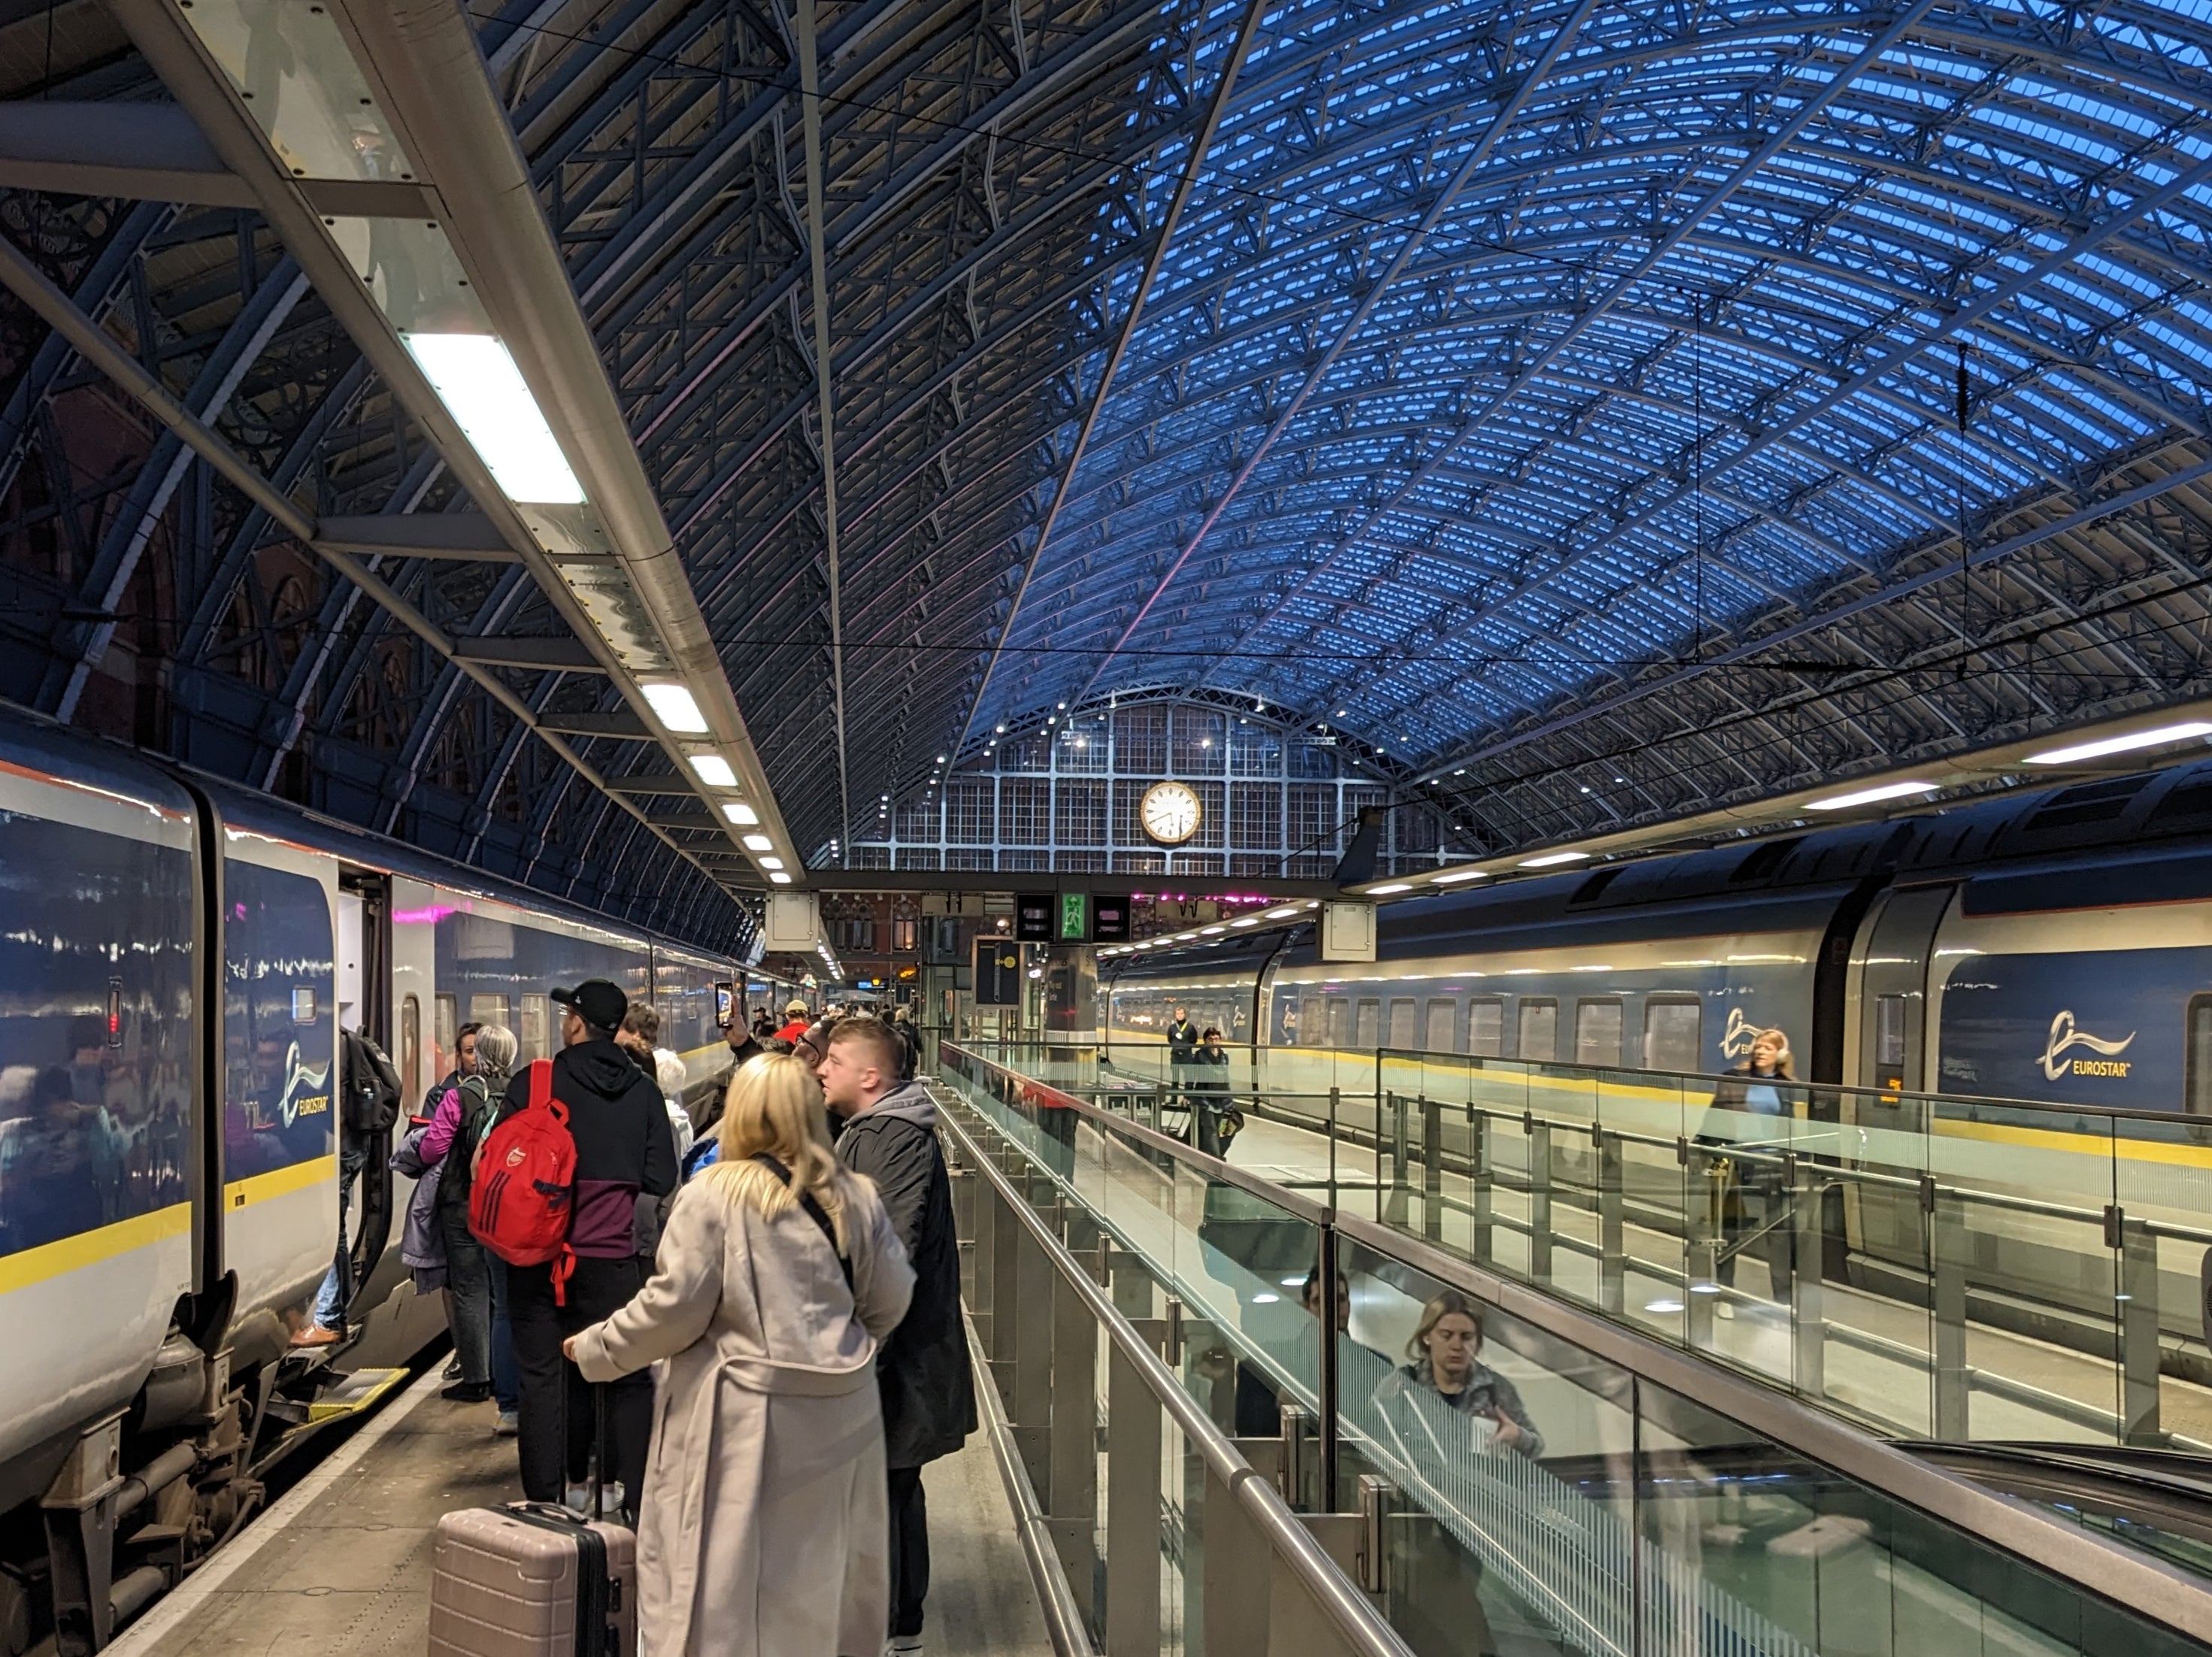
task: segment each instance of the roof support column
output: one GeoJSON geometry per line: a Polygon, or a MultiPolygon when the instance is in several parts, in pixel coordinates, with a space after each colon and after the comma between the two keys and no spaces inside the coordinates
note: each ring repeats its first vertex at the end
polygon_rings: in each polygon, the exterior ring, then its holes
{"type": "Polygon", "coordinates": [[[812,329],[818,400],[819,444],[822,462],[825,557],[840,810],[838,847],[841,864],[848,860],[852,829],[848,754],[834,418],[834,387],[830,325],[831,296],[827,276],[823,159],[815,0],[797,0],[796,32],[800,74],[810,278],[814,294],[812,329]]]}

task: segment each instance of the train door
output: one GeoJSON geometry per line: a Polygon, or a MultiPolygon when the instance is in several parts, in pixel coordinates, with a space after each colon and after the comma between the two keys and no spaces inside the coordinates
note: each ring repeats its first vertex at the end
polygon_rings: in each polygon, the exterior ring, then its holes
{"type": "MultiPolygon", "coordinates": [[[[340,1026],[366,1036],[389,1054],[392,1052],[392,884],[389,876],[375,871],[346,869],[339,874],[339,943],[337,981],[340,1026]]],[[[388,1132],[364,1145],[353,1241],[355,1306],[372,1305],[383,1296],[386,1286],[370,1281],[387,1250],[397,1193],[388,1165],[393,1136],[388,1132]]],[[[416,1107],[419,1099],[402,1098],[402,1114],[416,1107]]]]}
{"type": "MultiPolygon", "coordinates": [[[[1911,1174],[1926,1125],[1920,1103],[1905,1096],[1923,1089],[1930,1064],[1928,982],[1934,938],[1957,889],[1942,885],[1890,890],[1877,900],[1862,926],[1853,949],[1845,1006],[1845,1082],[1859,1090],[1845,1095],[1838,1112],[1844,1127],[1862,1130],[1859,1154],[1871,1168],[1911,1174]]],[[[1847,1190],[1845,1226],[1850,1245],[1872,1261],[1919,1270],[1925,1265],[1924,1226],[1917,1194],[1873,1193],[1856,1185],[1847,1190]]]]}

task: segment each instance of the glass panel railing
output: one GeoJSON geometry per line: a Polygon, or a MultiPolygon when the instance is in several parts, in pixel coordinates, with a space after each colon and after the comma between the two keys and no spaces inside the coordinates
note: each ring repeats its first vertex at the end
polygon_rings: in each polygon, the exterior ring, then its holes
{"type": "MultiPolygon", "coordinates": [[[[1380,1050],[1240,1048],[1252,1084],[1232,1096],[1248,1126],[1228,1154],[1286,1183],[1749,1372],[1890,1433],[1950,1441],[2010,1439],[2130,1444],[2212,1453],[2212,1369],[2200,1287],[2212,1236],[2212,1125],[2181,1115],[2055,1108],[2047,1104],[1380,1050]]],[[[1179,1097],[1163,1047],[1115,1038],[1087,1051],[1092,1087],[1179,1097]]],[[[1170,1132],[1185,1127],[1172,1102],[1158,1119],[1170,1132]]]]}
{"type": "MultiPolygon", "coordinates": [[[[2040,1514],[1999,1545],[1731,1417],[1728,1402],[1774,1395],[1669,1352],[1690,1343],[1593,1345],[1605,1322],[1555,1300],[1551,1314],[1499,1305],[1497,1279],[1442,1262],[1458,1249],[1279,1190],[1246,1168],[1207,1160],[1088,1100],[1054,1106],[974,1055],[957,1054],[946,1068],[962,1102],[948,1119],[969,1155],[1022,1161],[1032,1195],[1079,1248],[1094,1237],[1116,1308],[1158,1335],[1188,1396],[1277,1480],[1322,1535],[1341,1516],[1370,1540],[1362,1581],[1400,1638],[1419,1657],[1475,1653],[1857,1654],[1963,1649],[2162,1657],[2195,1648],[2165,1621],[2118,1608],[2111,1585],[2141,1562],[2058,1514],[2040,1514]],[[2094,1592],[2048,1566],[2074,1560],[2115,1575],[2094,1592]],[[1036,1117],[1057,1108],[1073,1124],[1066,1133],[1036,1131],[1036,1117]],[[1334,1338],[1322,1349],[1324,1305],[1334,1338]]],[[[1184,1595],[1183,1650],[1204,1648],[1206,1589],[1204,1480],[1196,1473],[1164,1497],[1170,1580],[1184,1595]]],[[[1586,1188],[1597,1214],[1614,1191],[1665,1196],[1662,1168],[1630,1179],[1601,1130],[1587,1168],[1551,1152],[1554,1194],[1586,1188]]],[[[1844,1437],[1820,1412],[1796,1411],[1809,1438],[1832,1446],[1844,1437]]],[[[1783,1296],[1763,1304],[1795,1306],[1804,1292],[1794,1264],[1783,1296]]],[[[1808,1167],[1815,1150],[1778,1146],[1808,1167]]],[[[1729,1369],[1765,1372],[1720,1353],[1729,1369]]]]}

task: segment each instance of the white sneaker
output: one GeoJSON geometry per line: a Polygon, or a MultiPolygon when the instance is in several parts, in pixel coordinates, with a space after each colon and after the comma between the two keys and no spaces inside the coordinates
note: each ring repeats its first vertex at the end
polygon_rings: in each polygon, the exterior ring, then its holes
{"type": "Polygon", "coordinates": [[[888,1641],[884,1648],[885,1657],[923,1657],[924,1642],[921,1636],[893,1636],[888,1641]]]}

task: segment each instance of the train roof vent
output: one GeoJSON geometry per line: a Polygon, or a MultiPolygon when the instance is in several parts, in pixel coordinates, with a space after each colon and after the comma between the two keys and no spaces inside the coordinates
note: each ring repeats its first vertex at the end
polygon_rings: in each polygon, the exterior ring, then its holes
{"type": "Polygon", "coordinates": [[[1797,835],[1778,838],[1756,846],[1743,857],[1729,877],[1730,885],[1742,885],[1767,879],[1775,874],[1804,837],[1797,835]]]}
{"type": "Polygon", "coordinates": [[[1570,906],[1579,906],[1595,902],[1624,871],[1620,866],[1594,871],[1581,883],[1569,900],[1570,906]]]}
{"type": "Polygon", "coordinates": [[[2139,774],[2079,785],[2057,792],[2022,824],[2021,834],[2027,835],[2058,831],[2112,821],[2123,814],[2132,799],[2153,780],[2149,776],[2139,774]]]}

